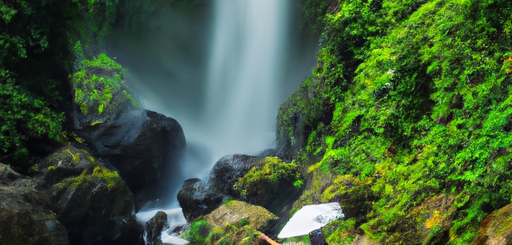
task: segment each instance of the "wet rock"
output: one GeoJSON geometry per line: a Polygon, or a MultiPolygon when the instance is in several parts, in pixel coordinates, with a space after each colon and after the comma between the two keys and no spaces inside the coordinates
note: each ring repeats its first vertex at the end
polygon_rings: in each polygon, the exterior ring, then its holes
{"type": "Polygon", "coordinates": [[[36,176],[38,189],[47,194],[52,204],[52,209],[57,215],[59,221],[65,226],[68,233],[70,244],[124,244],[127,240],[132,244],[141,244],[142,227],[135,223],[133,195],[117,172],[108,169],[86,152],[70,146],[61,149],[48,157],[38,165],[40,174],[36,176]]]}
{"type": "Polygon", "coordinates": [[[187,220],[191,221],[200,216],[209,213],[219,206],[224,201],[239,196],[233,189],[233,186],[237,180],[250,170],[256,164],[261,160],[261,157],[236,154],[222,157],[213,167],[210,172],[208,179],[204,180],[196,179],[190,179],[185,181],[178,194],[178,200],[185,216],[187,220]]]}
{"type": "Polygon", "coordinates": [[[480,228],[477,236],[472,244],[475,245],[508,245],[512,244],[512,205],[510,204],[498,210],[497,210],[483,219],[480,224],[480,228]]]}
{"type": "MultiPolygon", "coordinates": [[[[305,148],[308,143],[308,137],[314,129],[318,129],[319,125],[329,125],[333,117],[334,105],[326,101],[321,104],[311,99],[315,97],[320,97],[323,92],[325,85],[323,80],[316,78],[311,78],[311,84],[303,83],[294,91],[280,107],[278,111],[276,130],[277,149],[277,155],[281,158],[288,161],[294,158],[300,150],[305,148]]],[[[318,133],[316,138],[322,138],[318,133]]]]}
{"type": "Polygon", "coordinates": [[[162,211],[158,211],[153,218],[150,219],[146,224],[146,237],[147,245],[161,245],[162,243],[161,238],[161,234],[164,229],[168,229],[169,225],[167,219],[167,215],[166,213],[162,211]]]}
{"type": "Polygon", "coordinates": [[[182,128],[176,120],[154,112],[142,109],[141,105],[131,95],[122,78],[122,67],[104,55],[100,55],[99,60],[104,60],[109,62],[92,62],[80,63],[80,69],[72,79],[75,92],[74,115],[74,122],[77,132],[89,145],[93,150],[95,155],[118,170],[130,189],[134,194],[137,211],[147,202],[161,197],[160,193],[168,193],[167,186],[173,186],[169,181],[179,181],[179,161],[184,153],[186,144],[182,128]],[[99,63],[103,65],[93,65],[99,63]]]}
{"type": "Polygon", "coordinates": [[[176,120],[154,112],[148,111],[144,111],[142,116],[136,115],[132,117],[125,115],[127,118],[99,126],[91,136],[91,142],[95,142],[95,148],[99,157],[100,157],[116,167],[134,194],[137,211],[148,201],[163,197],[162,193],[167,193],[168,189],[167,186],[173,186],[170,182],[179,180],[179,162],[184,152],[186,144],[183,132],[181,127],[176,120]],[[141,125],[132,127],[124,122],[132,120],[141,120],[142,117],[141,125]]]}
{"type": "Polygon", "coordinates": [[[11,169],[8,165],[5,165],[0,163],[0,185],[12,185],[15,181],[20,179],[24,179],[25,177],[11,169]]]}
{"type": "Polygon", "coordinates": [[[57,220],[55,215],[51,210],[51,206],[47,197],[33,189],[31,186],[35,185],[33,182],[13,171],[7,166],[0,163],[0,244],[7,245],[30,244],[53,245],[65,245],[69,244],[66,230],[62,224],[57,220]]]}

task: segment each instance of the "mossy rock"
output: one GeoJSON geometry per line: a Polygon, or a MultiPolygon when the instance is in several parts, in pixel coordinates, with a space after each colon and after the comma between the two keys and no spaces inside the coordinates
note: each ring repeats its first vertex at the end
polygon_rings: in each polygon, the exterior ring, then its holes
{"type": "Polygon", "coordinates": [[[117,172],[106,168],[86,151],[80,150],[72,146],[67,146],[49,156],[39,164],[39,174],[36,178],[38,182],[37,187],[48,195],[53,207],[53,211],[57,214],[59,221],[66,227],[71,244],[94,244],[100,242],[113,244],[133,235],[135,244],[137,240],[137,232],[143,233],[135,224],[133,195],[117,172]]]}
{"type": "Polygon", "coordinates": [[[472,244],[475,245],[508,245],[512,244],[512,205],[510,204],[502,208],[497,210],[483,219],[480,224],[480,227],[477,236],[472,244]]]}
{"type": "Polygon", "coordinates": [[[273,228],[278,221],[278,217],[262,207],[249,204],[241,201],[233,200],[229,200],[209,214],[204,217],[210,225],[223,227],[228,224],[237,224],[241,226],[247,226],[255,230],[266,232],[273,228]]]}
{"type": "Polygon", "coordinates": [[[322,202],[330,202],[335,201],[339,202],[344,214],[347,219],[355,218],[358,223],[362,221],[366,218],[366,214],[371,210],[371,203],[375,198],[373,195],[371,190],[372,178],[368,177],[363,179],[349,175],[343,175],[335,178],[332,185],[325,189],[325,190],[322,194],[322,202]]]}
{"type": "Polygon", "coordinates": [[[226,244],[260,244],[260,232],[266,233],[274,231],[278,224],[279,218],[262,207],[251,205],[244,202],[233,200],[229,200],[202,219],[197,220],[191,224],[190,228],[186,232],[186,238],[193,244],[217,244],[221,245],[226,244]]]}
{"type": "Polygon", "coordinates": [[[446,244],[449,239],[449,231],[452,225],[452,222],[455,216],[455,212],[456,208],[454,204],[455,200],[455,197],[451,195],[441,194],[425,201],[419,206],[411,210],[404,219],[400,220],[396,225],[390,228],[389,236],[385,239],[384,244],[446,244]]]}
{"type": "MultiPolygon", "coordinates": [[[[77,70],[71,77],[74,93],[74,100],[76,111],[76,118],[75,122],[81,127],[90,127],[113,120],[120,110],[126,107],[130,107],[142,109],[141,104],[135,100],[129,91],[122,77],[124,69],[121,65],[103,53],[92,59],[86,59],[79,55],[75,65],[77,70]]],[[[80,41],[75,46],[75,52],[80,54],[81,50],[80,41]]]]}
{"type": "Polygon", "coordinates": [[[30,244],[55,245],[65,245],[69,244],[67,233],[65,227],[58,221],[54,212],[52,212],[50,203],[48,197],[32,188],[35,184],[33,181],[15,172],[5,165],[0,163],[0,244],[7,245],[30,244]]]}
{"type": "Polygon", "coordinates": [[[238,192],[232,186],[251,169],[254,165],[259,163],[262,158],[258,156],[243,155],[237,154],[224,156],[216,162],[210,171],[207,179],[201,180],[197,178],[186,180],[178,193],[177,198],[187,220],[192,221],[203,215],[210,213],[221,205],[224,201],[239,198],[238,192]]]}
{"type": "Polygon", "coordinates": [[[277,154],[285,159],[293,159],[299,151],[307,146],[309,136],[314,130],[320,126],[327,125],[331,123],[333,116],[334,106],[327,101],[322,100],[322,92],[325,86],[322,80],[317,77],[310,77],[305,80],[280,107],[278,111],[276,131],[277,139],[277,154]]]}
{"type": "Polygon", "coordinates": [[[277,157],[266,157],[265,159],[251,168],[243,177],[238,179],[237,183],[233,187],[242,197],[252,204],[262,206],[275,213],[279,212],[287,205],[296,200],[299,196],[302,189],[303,179],[299,166],[294,163],[286,163],[277,157]]]}

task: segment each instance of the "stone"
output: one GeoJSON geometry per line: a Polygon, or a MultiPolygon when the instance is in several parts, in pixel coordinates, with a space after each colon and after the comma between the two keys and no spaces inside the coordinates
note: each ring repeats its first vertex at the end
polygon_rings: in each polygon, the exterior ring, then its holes
{"type": "Polygon", "coordinates": [[[258,163],[262,158],[255,156],[242,155],[238,154],[228,155],[221,158],[212,168],[206,180],[194,179],[190,179],[185,181],[177,196],[179,202],[185,216],[188,221],[192,221],[198,217],[209,213],[221,205],[224,201],[235,198],[239,195],[233,190],[233,186],[237,180],[250,170],[252,166],[258,163]]]}
{"type": "Polygon", "coordinates": [[[80,76],[73,76],[73,88],[78,96],[75,96],[73,116],[75,131],[91,149],[96,157],[102,158],[105,163],[113,166],[120,174],[134,195],[136,209],[140,210],[146,202],[162,198],[163,194],[169,192],[169,186],[174,186],[180,183],[180,161],[184,153],[186,145],[184,134],[180,124],[174,119],[152,111],[146,110],[131,95],[122,78],[122,67],[104,55],[101,58],[110,61],[106,64],[99,66],[81,66],[80,76]]]}
{"type": "Polygon", "coordinates": [[[486,217],[481,221],[479,230],[477,236],[474,240],[472,244],[475,245],[512,245],[512,205],[509,204],[495,211],[486,217]]]}
{"type": "Polygon", "coordinates": [[[150,219],[146,224],[146,244],[149,245],[161,245],[162,243],[161,238],[161,234],[164,229],[168,229],[169,225],[167,219],[167,215],[166,213],[162,211],[158,211],[153,218],[150,219]]]}
{"type": "Polygon", "coordinates": [[[212,228],[212,232],[221,234],[223,234],[214,238],[219,241],[225,240],[229,240],[230,244],[240,244],[242,240],[247,239],[252,240],[259,239],[260,235],[260,232],[273,237],[277,228],[281,223],[278,217],[263,207],[252,205],[245,202],[234,200],[228,200],[212,212],[204,217],[206,221],[212,228]]]}
{"type": "Polygon", "coordinates": [[[79,245],[106,244],[124,244],[127,240],[132,244],[142,244],[142,227],[136,223],[133,196],[127,186],[116,171],[110,170],[85,151],[80,150],[72,146],[67,146],[50,155],[38,165],[39,174],[34,177],[36,181],[36,188],[47,195],[52,205],[52,209],[66,229],[68,234],[70,243],[79,245]]]}
{"type": "Polygon", "coordinates": [[[179,165],[186,146],[185,138],[181,127],[176,120],[151,111],[133,111],[122,112],[113,122],[103,123],[80,133],[88,142],[92,142],[95,155],[112,165],[117,169],[135,196],[136,209],[138,210],[149,201],[164,197],[163,193],[168,193],[168,186],[172,186],[174,182],[179,180],[180,169],[179,165]]]}
{"type": "Polygon", "coordinates": [[[36,191],[31,186],[35,185],[31,180],[13,171],[7,166],[0,163],[0,244],[7,245],[30,244],[53,245],[69,245],[67,232],[63,225],[57,220],[56,215],[52,212],[50,203],[47,197],[43,194],[36,191]]]}
{"type": "Polygon", "coordinates": [[[263,207],[252,205],[242,201],[233,200],[229,200],[209,214],[205,216],[205,220],[212,226],[220,226],[222,227],[229,223],[232,224],[246,222],[248,226],[263,233],[272,232],[272,230],[279,221],[279,218],[263,207]]]}

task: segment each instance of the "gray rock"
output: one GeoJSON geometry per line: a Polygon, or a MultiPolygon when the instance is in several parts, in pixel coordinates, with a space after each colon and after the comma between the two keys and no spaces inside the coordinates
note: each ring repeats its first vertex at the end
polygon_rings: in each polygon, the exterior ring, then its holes
{"type": "Polygon", "coordinates": [[[238,179],[242,177],[256,164],[263,159],[260,157],[236,154],[234,155],[227,155],[218,160],[211,170],[206,180],[194,179],[186,180],[183,185],[178,194],[178,200],[182,209],[186,219],[190,221],[202,215],[209,213],[218,207],[226,200],[238,197],[237,193],[233,190],[233,186],[238,179]]]}
{"type": "Polygon", "coordinates": [[[139,210],[146,202],[166,196],[162,193],[168,193],[168,187],[178,183],[173,181],[179,180],[179,162],[183,156],[186,145],[185,138],[181,127],[176,120],[151,111],[143,111],[142,114],[136,114],[123,115],[117,120],[110,123],[99,125],[91,131],[87,131],[85,138],[94,143],[94,147],[97,155],[115,167],[124,179],[135,196],[136,209],[139,210]]]}
{"type": "Polygon", "coordinates": [[[52,212],[50,203],[47,197],[43,194],[39,193],[30,186],[35,184],[31,180],[18,174],[5,165],[0,163],[0,222],[0,244],[7,245],[30,244],[53,245],[68,245],[69,243],[65,227],[56,219],[56,215],[52,212]]]}

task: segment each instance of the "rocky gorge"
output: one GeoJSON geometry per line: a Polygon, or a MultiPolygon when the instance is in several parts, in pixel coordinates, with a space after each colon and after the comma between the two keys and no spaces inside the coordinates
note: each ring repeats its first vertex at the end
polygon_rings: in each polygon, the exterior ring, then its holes
{"type": "MultiPolygon", "coordinates": [[[[76,1],[60,0],[36,2],[24,0],[4,1],[0,9],[0,182],[0,244],[169,244],[168,236],[194,244],[396,244],[511,244],[512,148],[511,103],[512,65],[512,3],[501,0],[422,0],[404,1],[380,0],[301,0],[296,14],[303,26],[299,38],[315,38],[316,59],[290,95],[280,103],[271,146],[246,152],[230,152],[210,162],[208,148],[196,143],[214,141],[213,148],[231,151],[231,147],[258,140],[266,134],[257,109],[267,110],[279,77],[287,77],[276,70],[287,70],[284,65],[293,55],[280,52],[292,41],[282,41],[286,29],[275,29],[287,21],[283,5],[248,1],[244,4],[202,0],[192,1],[76,1]],[[200,110],[193,105],[184,109],[196,113],[217,107],[234,109],[195,118],[196,124],[147,108],[148,102],[127,84],[139,78],[148,88],[152,78],[120,65],[127,57],[114,58],[115,48],[108,38],[125,39],[141,50],[135,60],[142,63],[191,74],[192,80],[202,80],[185,62],[159,64],[158,59],[180,53],[172,49],[164,56],[162,43],[179,43],[179,49],[190,54],[202,49],[200,41],[161,38],[159,25],[181,25],[180,13],[196,20],[225,24],[238,31],[215,33],[210,41],[221,50],[220,56],[235,60],[224,64],[212,57],[215,72],[205,72],[213,81],[236,80],[229,88],[247,88],[245,83],[255,77],[257,84],[271,89],[263,93],[250,86],[249,93],[237,89],[235,94],[225,94],[229,89],[204,84],[199,90],[220,91],[217,95],[203,100],[212,104],[200,110]],[[286,222],[303,207],[326,203],[340,204],[343,215],[309,234],[292,238],[277,238],[286,222]],[[172,203],[176,198],[187,224],[170,224],[166,213],[159,212],[147,222],[137,222],[136,213],[157,202],[172,203]],[[264,40],[254,33],[274,34],[281,37],[262,49],[273,53],[245,66],[246,57],[264,52],[257,49],[264,40]],[[254,10],[210,19],[204,9],[254,10]],[[200,129],[185,131],[189,125],[206,125],[221,133],[219,138],[200,129]],[[186,177],[184,167],[204,172],[208,174],[186,177]],[[256,99],[248,103],[233,103],[230,97],[248,99],[255,94],[256,99]],[[147,44],[155,49],[143,49],[144,38],[165,40],[147,44]],[[175,13],[177,19],[158,19],[162,13],[175,13]],[[130,28],[139,39],[123,34],[123,28],[130,28]],[[195,165],[185,159],[191,156],[204,164],[195,165]],[[264,22],[257,24],[261,13],[267,14],[264,22]],[[228,21],[234,16],[243,17],[239,22],[228,21]],[[237,71],[257,71],[242,76],[237,71]],[[269,67],[271,76],[260,76],[269,67]],[[244,130],[252,133],[238,137],[244,130]],[[249,128],[237,128],[240,122],[249,128]]],[[[180,107],[184,104],[164,103],[167,108],[180,107]]],[[[162,75],[169,80],[177,78],[170,72],[162,75]]],[[[203,67],[202,60],[191,66],[203,67]]],[[[172,89],[180,90],[172,81],[172,89]]]]}

